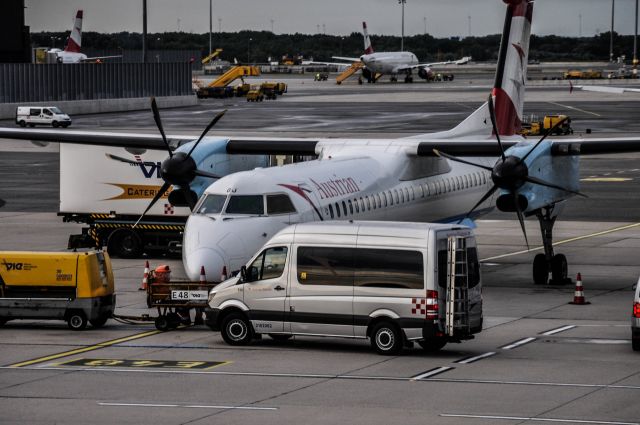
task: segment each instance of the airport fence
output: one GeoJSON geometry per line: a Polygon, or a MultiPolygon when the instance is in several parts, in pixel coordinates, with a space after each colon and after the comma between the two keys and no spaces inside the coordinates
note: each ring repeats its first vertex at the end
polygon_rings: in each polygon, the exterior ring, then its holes
{"type": "Polygon", "coordinates": [[[180,63],[97,63],[75,64],[0,64],[0,103],[12,103],[130,98],[157,96],[183,96],[192,94],[192,73],[191,64],[184,62],[180,63]]]}

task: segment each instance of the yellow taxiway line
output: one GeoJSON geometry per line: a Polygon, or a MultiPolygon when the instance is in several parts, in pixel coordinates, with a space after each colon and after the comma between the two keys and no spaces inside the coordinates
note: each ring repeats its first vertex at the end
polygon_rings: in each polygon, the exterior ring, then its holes
{"type": "Polygon", "coordinates": [[[121,343],[146,337],[161,333],[161,331],[156,330],[154,331],[150,331],[137,334],[126,337],[116,339],[103,342],[90,346],[80,348],[38,358],[9,365],[9,367],[15,368],[22,367],[57,359],[90,351],[92,351],[111,346],[121,343]]]}
{"type": "MultiPolygon", "coordinates": [[[[640,223],[635,223],[627,225],[618,227],[603,231],[597,232],[590,234],[576,237],[560,241],[553,243],[553,246],[556,246],[595,237],[617,232],[619,231],[626,230],[631,228],[640,227],[640,223]]],[[[543,245],[535,248],[500,255],[479,260],[481,262],[485,262],[503,258],[522,254],[535,251],[543,250],[544,249],[543,245]]]]}

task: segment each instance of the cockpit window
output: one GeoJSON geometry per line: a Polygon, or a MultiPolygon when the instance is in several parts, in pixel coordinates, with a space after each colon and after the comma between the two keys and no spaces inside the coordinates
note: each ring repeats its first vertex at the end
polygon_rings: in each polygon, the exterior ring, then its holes
{"type": "Polygon", "coordinates": [[[285,194],[278,194],[274,195],[267,195],[267,212],[269,215],[295,213],[296,211],[289,197],[285,194]]]}
{"type": "Polygon", "coordinates": [[[225,195],[210,195],[206,195],[196,210],[196,214],[219,214],[222,210],[226,199],[225,195]]]}
{"type": "Polygon", "coordinates": [[[236,196],[231,196],[225,212],[227,214],[240,214],[263,215],[264,213],[263,195],[234,195],[236,196]]]}

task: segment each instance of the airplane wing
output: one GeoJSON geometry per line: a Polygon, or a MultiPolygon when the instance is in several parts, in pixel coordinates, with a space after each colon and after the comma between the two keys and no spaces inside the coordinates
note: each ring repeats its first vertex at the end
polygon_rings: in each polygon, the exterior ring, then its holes
{"type": "Polygon", "coordinates": [[[115,55],[113,56],[106,56],[88,57],[86,58],[81,60],[80,62],[94,62],[100,60],[118,58],[122,58],[122,55],[115,55]]]}
{"type": "MultiPolygon", "coordinates": [[[[350,64],[352,63],[334,62],[324,62],[312,61],[305,65],[313,65],[330,66],[334,66],[340,68],[346,68],[352,65],[350,64]]],[[[360,60],[356,61],[359,62],[359,61],[360,60]]]]}
{"type": "MultiPolygon", "coordinates": [[[[63,131],[31,129],[0,128],[0,139],[6,139],[23,140],[31,142],[48,142],[108,146],[131,148],[166,150],[161,135],[108,132],[82,131],[63,131]]],[[[315,155],[316,140],[288,138],[270,138],[260,137],[250,138],[222,137],[211,136],[223,140],[228,140],[227,153],[233,154],[277,155],[281,154],[302,155],[315,155]]],[[[178,135],[167,135],[167,139],[172,150],[188,142],[196,140],[198,136],[178,135]]]]}
{"type": "Polygon", "coordinates": [[[332,55],[332,59],[342,60],[344,61],[348,61],[351,63],[356,62],[360,62],[360,58],[347,57],[333,56],[332,55]]]}
{"type": "Polygon", "coordinates": [[[394,71],[395,73],[399,73],[405,71],[417,69],[422,68],[429,68],[438,65],[456,64],[456,61],[447,61],[445,62],[427,63],[419,64],[404,66],[397,67],[394,71]]]}
{"type": "Polygon", "coordinates": [[[621,94],[627,92],[640,93],[640,89],[636,88],[629,88],[609,86],[587,85],[578,85],[576,86],[572,86],[572,90],[579,90],[595,92],[612,93],[617,94],[621,94]]]}

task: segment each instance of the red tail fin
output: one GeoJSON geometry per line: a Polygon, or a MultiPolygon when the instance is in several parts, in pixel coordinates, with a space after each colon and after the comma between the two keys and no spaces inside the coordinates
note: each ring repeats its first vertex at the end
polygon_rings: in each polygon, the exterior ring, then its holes
{"type": "Polygon", "coordinates": [[[363,26],[364,44],[364,53],[366,54],[370,54],[374,53],[374,51],[368,34],[366,22],[362,22],[363,26]]]}
{"type": "Polygon", "coordinates": [[[69,52],[80,53],[81,45],[82,24],[83,16],[83,10],[78,10],[75,18],[74,23],[71,34],[69,38],[66,46],[64,51],[69,52]]]}

